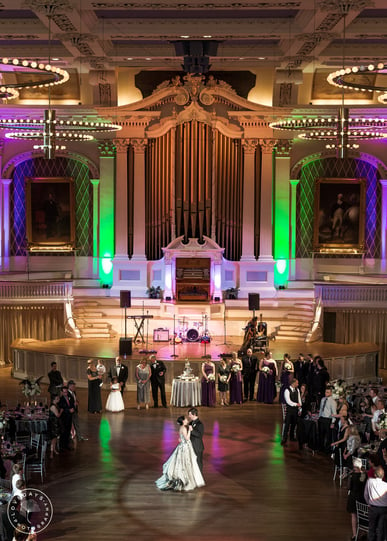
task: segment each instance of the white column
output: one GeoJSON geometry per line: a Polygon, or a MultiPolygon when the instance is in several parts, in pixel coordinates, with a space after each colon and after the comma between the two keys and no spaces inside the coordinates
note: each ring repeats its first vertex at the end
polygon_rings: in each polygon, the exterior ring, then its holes
{"type": "Polygon", "coordinates": [[[243,199],[243,213],[242,246],[242,252],[241,261],[251,261],[255,260],[254,250],[255,224],[255,151],[259,141],[255,139],[247,139],[242,141],[244,156],[243,199]]]}
{"type": "Polygon", "coordinates": [[[127,155],[129,139],[115,139],[114,142],[116,146],[116,181],[115,204],[115,258],[124,259],[128,259],[128,184],[127,155]]]}
{"type": "Polygon", "coordinates": [[[147,139],[133,139],[130,141],[134,150],[134,209],[133,218],[134,222],[133,253],[132,260],[142,261],[146,261],[145,248],[145,150],[147,142],[147,139]]]}
{"type": "Polygon", "coordinates": [[[295,281],[296,277],[296,230],[297,208],[297,186],[299,182],[299,179],[290,179],[290,239],[290,278],[295,281]]]}
{"type": "Polygon", "coordinates": [[[261,175],[261,194],[260,217],[260,248],[259,261],[273,261],[272,240],[273,235],[272,232],[272,209],[273,199],[272,195],[273,179],[273,150],[276,143],[276,139],[260,139],[259,142],[262,152],[261,175]]]}
{"type": "Polygon", "coordinates": [[[386,259],[387,253],[387,179],[380,179],[380,182],[382,190],[381,213],[381,270],[385,271],[387,264],[386,259]]]}
{"type": "Polygon", "coordinates": [[[92,185],[93,195],[93,258],[93,276],[98,274],[99,248],[99,240],[100,236],[99,225],[99,185],[100,179],[89,179],[92,185]]]}

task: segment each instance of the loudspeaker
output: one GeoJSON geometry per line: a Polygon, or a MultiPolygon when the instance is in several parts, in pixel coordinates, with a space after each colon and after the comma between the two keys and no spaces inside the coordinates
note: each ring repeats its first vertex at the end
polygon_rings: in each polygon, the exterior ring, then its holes
{"type": "Polygon", "coordinates": [[[120,338],[119,343],[119,355],[122,356],[128,355],[132,355],[132,338],[120,338]]]}
{"type": "Polygon", "coordinates": [[[260,297],[259,293],[249,293],[248,296],[248,307],[250,311],[259,310],[260,308],[260,297]]]}
{"type": "Polygon", "coordinates": [[[220,297],[215,297],[214,300],[216,302],[220,302],[220,297]]]}
{"type": "Polygon", "coordinates": [[[131,291],[120,291],[120,307],[123,308],[130,308],[131,306],[131,291]]]}

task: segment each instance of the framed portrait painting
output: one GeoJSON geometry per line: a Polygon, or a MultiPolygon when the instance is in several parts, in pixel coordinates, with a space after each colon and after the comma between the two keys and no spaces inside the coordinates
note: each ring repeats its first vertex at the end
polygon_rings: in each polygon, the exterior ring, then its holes
{"type": "Polygon", "coordinates": [[[27,238],[29,249],[35,250],[52,248],[59,249],[73,249],[75,242],[75,219],[74,186],[73,179],[60,177],[56,178],[46,178],[26,177],[26,186],[27,226],[27,238]]]}
{"type": "Polygon", "coordinates": [[[366,186],[366,178],[317,178],[315,186],[314,233],[314,251],[319,251],[327,249],[337,250],[341,248],[346,250],[351,249],[361,252],[364,248],[365,210],[366,186]]]}

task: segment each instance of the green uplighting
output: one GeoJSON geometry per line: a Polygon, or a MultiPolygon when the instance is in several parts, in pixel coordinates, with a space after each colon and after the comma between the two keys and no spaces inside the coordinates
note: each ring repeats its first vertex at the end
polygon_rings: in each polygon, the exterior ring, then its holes
{"type": "Polygon", "coordinates": [[[101,451],[101,461],[106,464],[110,464],[112,459],[112,455],[110,446],[111,432],[109,423],[106,418],[102,418],[101,420],[99,434],[100,443],[101,451]]]}

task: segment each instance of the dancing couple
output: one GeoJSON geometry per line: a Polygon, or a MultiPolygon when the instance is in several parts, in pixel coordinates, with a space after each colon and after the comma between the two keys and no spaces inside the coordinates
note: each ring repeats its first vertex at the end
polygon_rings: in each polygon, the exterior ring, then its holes
{"type": "Polygon", "coordinates": [[[204,448],[203,441],[204,427],[198,416],[198,410],[195,408],[190,408],[188,412],[188,416],[181,416],[176,420],[179,427],[180,442],[175,449],[162,468],[163,474],[156,482],[157,487],[161,490],[189,491],[199,487],[205,486],[205,482],[202,475],[203,465],[203,452],[204,448]]]}

